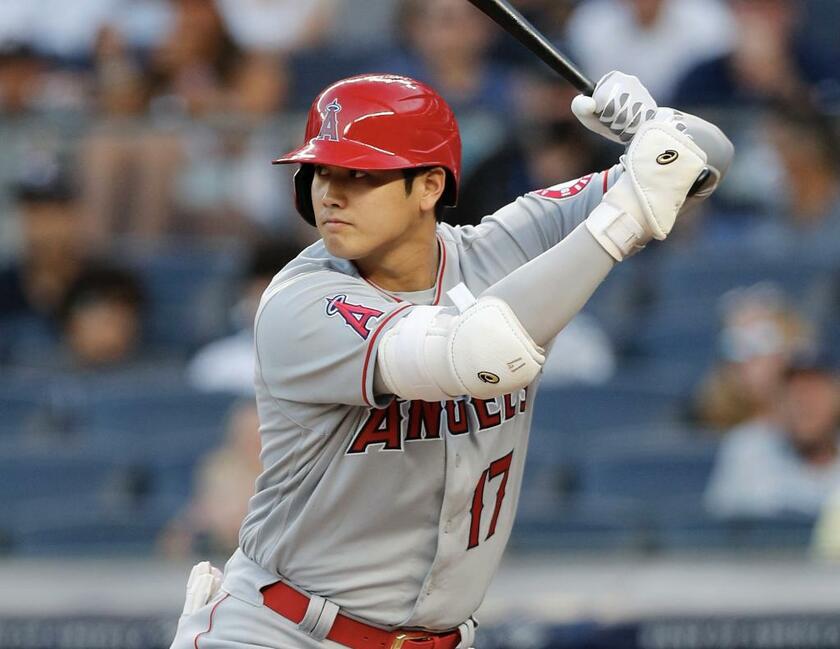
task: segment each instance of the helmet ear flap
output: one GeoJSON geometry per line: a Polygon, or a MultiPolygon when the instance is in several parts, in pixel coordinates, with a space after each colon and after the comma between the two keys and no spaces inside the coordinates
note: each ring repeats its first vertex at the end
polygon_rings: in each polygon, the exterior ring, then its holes
{"type": "Polygon", "coordinates": [[[295,200],[297,210],[304,219],[311,225],[315,226],[316,222],[314,212],[311,195],[311,187],[314,176],[314,165],[310,164],[302,164],[294,176],[295,200]]]}

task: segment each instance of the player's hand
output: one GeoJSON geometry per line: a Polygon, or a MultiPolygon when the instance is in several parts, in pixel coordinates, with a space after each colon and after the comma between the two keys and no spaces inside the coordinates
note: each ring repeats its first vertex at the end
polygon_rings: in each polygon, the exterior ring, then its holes
{"type": "Polygon", "coordinates": [[[656,117],[658,106],[648,91],[637,77],[612,70],[599,80],[591,97],[578,94],[571,103],[571,110],[582,124],[590,130],[614,142],[625,144],[629,142],[642,124],[656,117]]]}
{"type": "Polygon", "coordinates": [[[181,615],[187,615],[193,613],[209,603],[218,592],[221,586],[222,572],[213,566],[207,560],[195,565],[192,569],[187,583],[184,609],[181,615]]]}
{"type": "Polygon", "coordinates": [[[670,232],[692,186],[707,163],[707,156],[697,144],[672,123],[660,122],[646,122],[633,139],[622,161],[625,169],[621,176],[606,193],[601,202],[590,214],[586,221],[587,228],[606,251],[619,262],[642,249],[652,239],[665,239],[670,232]]]}

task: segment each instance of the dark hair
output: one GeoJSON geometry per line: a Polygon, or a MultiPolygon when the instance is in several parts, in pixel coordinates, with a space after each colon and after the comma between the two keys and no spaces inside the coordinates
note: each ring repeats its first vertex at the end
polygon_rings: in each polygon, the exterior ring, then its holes
{"type": "Polygon", "coordinates": [[[789,362],[784,375],[789,379],[800,374],[819,374],[827,376],[840,376],[840,361],[832,351],[824,348],[815,348],[801,351],[793,356],[789,362]]]}
{"type": "Polygon", "coordinates": [[[815,146],[815,152],[828,167],[836,174],[840,173],[840,134],[830,116],[813,105],[794,105],[789,102],[780,101],[771,104],[771,113],[773,117],[785,126],[811,139],[815,146]]]}
{"type": "Polygon", "coordinates": [[[74,202],[78,196],[77,187],[67,172],[63,169],[58,161],[48,160],[24,161],[25,168],[9,188],[11,194],[17,202],[28,204],[57,203],[68,204],[74,202]]]}
{"type": "Polygon", "coordinates": [[[75,310],[81,306],[101,301],[111,301],[121,303],[140,311],[145,303],[145,296],[139,281],[134,274],[125,269],[105,264],[99,263],[84,270],[74,283],[70,286],[59,310],[59,320],[65,326],[75,310]]]}
{"type": "MultiPolygon", "coordinates": [[[[439,167],[433,166],[424,166],[426,167],[406,168],[402,170],[404,176],[406,195],[410,195],[413,187],[413,183],[416,177],[422,173],[439,167]]],[[[436,221],[440,222],[446,209],[442,202],[442,195],[435,205],[434,210],[436,221]]],[[[444,169],[446,176],[446,183],[450,183],[449,172],[444,169]]]]}

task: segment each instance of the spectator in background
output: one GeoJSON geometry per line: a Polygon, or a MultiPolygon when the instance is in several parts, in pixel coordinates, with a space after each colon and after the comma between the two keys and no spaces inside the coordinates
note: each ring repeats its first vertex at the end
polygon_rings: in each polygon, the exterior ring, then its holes
{"type": "Polygon", "coordinates": [[[273,277],[299,253],[298,248],[284,241],[271,241],[260,244],[253,250],[246,274],[241,282],[238,299],[232,310],[231,319],[236,330],[231,336],[210,343],[198,351],[190,362],[187,371],[188,382],[199,391],[223,391],[250,397],[254,396],[254,343],[253,330],[254,320],[261,297],[273,277]]]}
{"type": "MultiPolygon", "coordinates": [[[[551,41],[557,43],[564,40],[565,28],[568,20],[573,13],[577,0],[518,0],[515,4],[520,13],[551,41]]],[[[520,68],[533,68],[542,64],[536,61],[533,54],[513,37],[503,36],[496,41],[491,54],[495,60],[520,68]]],[[[565,44],[561,43],[561,51],[567,51],[565,44]]]]}
{"type": "Polygon", "coordinates": [[[682,107],[703,106],[749,107],[775,101],[797,103],[813,99],[820,84],[836,82],[838,73],[809,39],[798,39],[798,29],[806,4],[798,0],[729,0],[736,22],[737,38],[732,41],[732,51],[710,59],[689,70],[678,84],[673,101],[674,105],[682,107]]]}
{"type": "Polygon", "coordinates": [[[489,112],[503,119],[511,113],[512,81],[510,70],[494,65],[489,59],[488,53],[497,30],[489,20],[474,7],[462,0],[402,0],[399,28],[407,48],[404,56],[388,64],[387,71],[410,76],[429,83],[438,89],[457,115],[476,111],[489,112]]]}
{"type": "Polygon", "coordinates": [[[816,516],[832,491],[840,487],[840,379],[837,365],[825,356],[806,355],[795,358],[785,373],[775,420],[752,422],[732,430],[723,441],[706,493],[706,506],[712,514],[722,517],[769,517],[788,514],[816,516]]]}
{"type": "Polygon", "coordinates": [[[177,190],[177,209],[188,231],[204,236],[234,236],[238,238],[256,240],[279,230],[299,229],[297,217],[289,224],[283,218],[293,209],[286,200],[290,187],[278,181],[276,169],[265,161],[273,159],[276,148],[285,136],[283,125],[277,118],[285,106],[289,85],[287,71],[280,58],[273,53],[261,51],[250,51],[241,56],[230,77],[227,103],[228,119],[212,128],[199,124],[193,126],[184,133],[185,163],[178,177],[177,190]]]}
{"type": "Polygon", "coordinates": [[[550,121],[540,122],[540,114],[535,116],[516,130],[511,130],[512,136],[481,162],[473,172],[466,176],[459,194],[459,206],[446,212],[446,222],[477,225],[483,217],[496,211],[499,205],[510,203],[520,195],[557,184],[558,179],[571,180],[579,177],[592,168],[596,153],[591,139],[577,122],[559,121],[555,118],[545,117],[550,121]]]}
{"type": "Polygon", "coordinates": [[[225,443],[200,460],[194,475],[193,495],[185,510],[169,523],[159,540],[160,551],[168,557],[182,557],[194,555],[227,555],[238,546],[239,529],[247,510],[248,501],[254,493],[254,483],[261,472],[259,422],[255,401],[238,402],[232,409],[228,422],[225,443]]]}
{"type": "Polygon", "coordinates": [[[171,31],[151,54],[151,69],[153,81],[153,98],[152,107],[156,112],[188,115],[192,117],[208,115],[223,109],[225,102],[225,86],[238,61],[241,50],[231,35],[213,0],[174,0],[176,10],[171,31]]]}
{"type": "Polygon", "coordinates": [[[109,119],[130,118],[142,116],[148,107],[148,83],[139,61],[131,52],[121,32],[110,26],[105,26],[98,33],[94,51],[94,76],[96,104],[99,114],[109,119]]]}
{"type": "Polygon", "coordinates": [[[580,3],[567,23],[566,38],[572,54],[592,78],[596,80],[609,71],[619,69],[639,77],[659,104],[682,106],[679,101],[671,102],[680,78],[699,63],[728,52],[736,35],[728,7],[719,0],[592,0],[580,3]]]}
{"type": "Polygon", "coordinates": [[[241,49],[268,51],[276,53],[286,53],[296,50],[312,48],[322,44],[330,34],[342,0],[310,0],[303,2],[296,0],[216,0],[217,7],[233,39],[241,49]]]}
{"type": "Polygon", "coordinates": [[[124,369],[137,360],[141,341],[144,296],[138,280],[129,272],[113,266],[102,264],[89,265],[68,290],[61,311],[63,349],[59,357],[51,359],[57,369],[66,369],[76,371],[94,371],[124,369]]]}
{"type": "Polygon", "coordinates": [[[167,35],[172,26],[175,13],[175,3],[170,0],[121,0],[111,11],[106,25],[116,30],[127,43],[132,51],[144,56],[158,45],[167,35]]]}
{"type": "Polygon", "coordinates": [[[3,19],[0,23],[0,42],[10,38],[17,40],[23,39],[40,53],[67,65],[79,65],[89,61],[97,33],[113,12],[125,0],[76,0],[69,2],[62,0],[3,0],[3,19]]]}
{"type": "Polygon", "coordinates": [[[513,112],[514,76],[511,70],[492,61],[488,54],[499,31],[489,19],[469,3],[462,0],[401,0],[397,18],[397,28],[402,50],[368,62],[369,69],[405,75],[426,82],[436,88],[453,109],[459,121],[462,143],[462,173],[467,176],[475,166],[502,143],[506,134],[505,123],[513,112]]]}
{"type": "Polygon", "coordinates": [[[755,286],[730,292],[723,297],[723,322],[719,340],[721,360],[712,369],[700,384],[692,405],[692,418],[700,425],[724,431],[741,424],[767,425],[776,415],[775,405],[781,390],[785,371],[791,357],[805,349],[812,343],[813,333],[807,323],[786,301],[782,293],[772,285],[760,284],[755,286]]]}
{"type": "Polygon", "coordinates": [[[153,84],[130,51],[120,32],[108,26],[100,32],[96,47],[94,71],[97,120],[80,143],[79,152],[84,205],[84,230],[91,246],[105,252],[117,237],[127,235],[154,241],[172,229],[174,179],[183,162],[182,144],[178,135],[170,130],[160,129],[146,119],[153,84]]]}
{"type": "Polygon", "coordinates": [[[127,0],[78,0],[71,2],[60,0],[4,0],[0,12],[0,49],[11,42],[30,47],[44,63],[41,69],[37,95],[39,111],[58,111],[84,115],[89,109],[89,98],[91,94],[89,69],[91,64],[98,32],[127,0]]]}
{"type": "Polygon", "coordinates": [[[34,51],[31,47],[21,43],[11,43],[0,44],[0,114],[5,118],[22,115],[35,110],[37,108],[43,92],[43,72],[45,68],[45,63],[34,51]]]}
{"type": "Polygon", "coordinates": [[[18,258],[0,272],[0,360],[8,362],[24,361],[30,349],[55,344],[58,337],[58,315],[68,290],[81,273],[87,252],[83,237],[76,193],[69,179],[60,171],[57,163],[51,159],[44,159],[32,163],[22,179],[13,187],[13,194],[18,208],[22,244],[18,258]]]}
{"type": "Polygon", "coordinates": [[[836,259],[840,252],[840,138],[834,125],[828,117],[798,104],[794,107],[777,107],[766,121],[765,132],[780,161],[784,177],[779,184],[782,192],[769,217],[756,221],[747,235],[748,240],[758,249],[798,254],[805,250],[810,255],[825,254],[827,259],[836,259]]]}
{"type": "MultiPolygon", "coordinates": [[[[340,53],[344,56],[386,51],[393,48],[398,40],[398,36],[394,28],[399,7],[399,2],[382,2],[382,0],[341,0],[337,8],[336,17],[333,22],[328,46],[330,50],[340,53]]],[[[327,81],[333,81],[335,76],[327,81]]]]}

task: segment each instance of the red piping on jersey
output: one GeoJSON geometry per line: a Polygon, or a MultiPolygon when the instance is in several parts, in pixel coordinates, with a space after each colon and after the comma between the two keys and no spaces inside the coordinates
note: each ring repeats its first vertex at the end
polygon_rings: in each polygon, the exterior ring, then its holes
{"type": "Polygon", "coordinates": [[[229,594],[227,594],[220,600],[214,605],[211,611],[209,619],[209,623],[208,628],[204,631],[196,635],[194,639],[194,648],[198,649],[198,643],[199,637],[208,634],[212,630],[213,622],[213,618],[217,609],[219,605],[229,597],[229,594]]]}
{"type": "Polygon", "coordinates": [[[608,189],[608,179],[609,169],[603,172],[603,193],[606,193],[608,189]]]}
{"type": "MultiPolygon", "coordinates": [[[[437,238],[441,255],[438,271],[436,277],[436,293],[432,305],[438,305],[442,291],[442,283],[446,262],[446,248],[439,234],[438,233],[437,238]]],[[[380,287],[366,278],[362,277],[363,280],[374,288],[379,292],[399,303],[404,301],[404,300],[380,287]]]]}
{"type": "Polygon", "coordinates": [[[361,387],[363,400],[369,406],[373,407],[373,404],[368,400],[366,391],[367,379],[367,374],[374,343],[379,334],[388,322],[401,312],[409,308],[414,305],[408,304],[404,304],[390,313],[384,320],[382,320],[374,331],[369,340],[364,362],[362,376],[362,382],[361,387]]]}
{"type": "Polygon", "coordinates": [[[443,283],[443,277],[446,264],[446,247],[439,234],[437,237],[440,248],[441,254],[441,259],[436,280],[437,288],[432,305],[438,305],[441,296],[443,283]]]}

